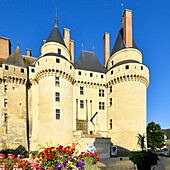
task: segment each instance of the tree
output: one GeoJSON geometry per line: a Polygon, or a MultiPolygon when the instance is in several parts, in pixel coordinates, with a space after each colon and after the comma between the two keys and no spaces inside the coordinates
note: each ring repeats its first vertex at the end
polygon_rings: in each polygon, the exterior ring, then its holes
{"type": "Polygon", "coordinates": [[[143,152],[145,148],[145,137],[147,136],[139,134],[138,134],[137,138],[138,136],[138,143],[137,143],[142,150],[143,152]]]}
{"type": "Polygon", "coordinates": [[[164,145],[164,134],[163,130],[162,130],[160,125],[155,123],[155,121],[154,123],[153,121],[149,123],[147,127],[147,144],[148,148],[154,149],[157,148],[162,148],[164,145]]]}

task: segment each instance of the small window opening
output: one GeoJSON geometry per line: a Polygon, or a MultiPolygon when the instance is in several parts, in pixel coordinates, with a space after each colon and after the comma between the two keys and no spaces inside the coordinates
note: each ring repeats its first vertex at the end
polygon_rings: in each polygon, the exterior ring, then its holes
{"type": "Polygon", "coordinates": [[[21,69],[21,73],[24,73],[24,69],[22,67],[21,69]]]}
{"type": "Polygon", "coordinates": [[[6,64],[5,66],[5,70],[8,70],[9,68],[6,64]]]}
{"type": "Polygon", "coordinates": [[[80,100],[80,108],[84,108],[84,101],[82,100],[80,100]]]}
{"type": "Polygon", "coordinates": [[[61,49],[58,49],[58,54],[61,55],[61,49]]]}
{"type": "Polygon", "coordinates": [[[110,119],[110,129],[112,129],[112,119],[110,119]]]}
{"type": "Polygon", "coordinates": [[[93,77],[93,73],[90,73],[90,77],[93,77]]]}
{"type": "Polygon", "coordinates": [[[81,71],[80,72],[79,70],[78,75],[81,75],[81,71]]]}
{"type": "Polygon", "coordinates": [[[57,58],[56,61],[56,63],[60,63],[60,59],[57,58]]]}
{"type": "Polygon", "coordinates": [[[126,64],[125,69],[129,69],[129,65],[127,65],[126,64]]]}
{"type": "Polygon", "coordinates": [[[56,119],[60,119],[60,109],[56,109],[56,119]]]}

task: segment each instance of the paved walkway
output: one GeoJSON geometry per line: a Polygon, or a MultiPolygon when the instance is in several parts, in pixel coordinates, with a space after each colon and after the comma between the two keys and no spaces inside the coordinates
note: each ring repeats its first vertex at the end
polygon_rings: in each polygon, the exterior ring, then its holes
{"type": "MultiPolygon", "coordinates": [[[[128,157],[122,157],[122,160],[119,159],[121,158],[115,158],[103,159],[99,162],[98,166],[99,164],[99,169],[102,170],[134,170],[136,169],[134,165],[129,159],[128,157]]],[[[164,157],[160,157],[160,161],[158,161],[158,165],[152,168],[152,170],[170,170],[170,158],[164,157]]]]}

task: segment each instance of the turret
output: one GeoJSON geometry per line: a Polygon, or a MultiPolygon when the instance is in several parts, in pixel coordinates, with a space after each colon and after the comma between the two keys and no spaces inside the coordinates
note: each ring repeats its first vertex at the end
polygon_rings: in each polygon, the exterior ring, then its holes
{"type": "Polygon", "coordinates": [[[109,133],[113,143],[120,146],[125,149],[132,150],[137,150],[137,134],[146,134],[146,90],[149,84],[149,71],[147,67],[142,64],[142,53],[138,49],[132,37],[132,11],[126,10],[123,15],[123,21],[122,26],[119,32],[114,46],[112,50],[111,56],[108,61],[107,68],[107,76],[108,98],[108,127],[109,133]]]}
{"type": "Polygon", "coordinates": [[[58,23],[57,16],[55,20],[55,25],[52,31],[47,39],[43,45],[42,44],[41,51],[41,56],[42,56],[52,53],[56,53],[60,55],[65,56],[70,62],[70,54],[69,50],[66,45],[62,37],[58,28],[58,23]]]}

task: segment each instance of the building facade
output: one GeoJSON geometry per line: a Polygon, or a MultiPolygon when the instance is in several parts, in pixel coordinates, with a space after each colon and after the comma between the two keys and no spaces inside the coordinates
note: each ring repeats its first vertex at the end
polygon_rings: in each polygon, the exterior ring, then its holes
{"type": "Polygon", "coordinates": [[[0,112],[1,116],[0,123],[0,149],[9,148],[16,148],[19,144],[36,151],[39,144],[48,143],[54,145],[60,144],[65,145],[75,142],[82,144],[96,137],[110,137],[113,144],[129,150],[137,149],[137,134],[146,134],[146,110],[147,88],[149,84],[149,70],[142,62],[142,54],[137,47],[132,37],[132,11],[126,10],[122,18],[123,20],[122,25],[111,53],[110,52],[110,37],[109,33],[104,33],[104,66],[101,65],[94,52],[82,50],[77,61],[74,61],[74,41],[70,39],[70,29],[64,29],[64,39],[61,35],[56,22],[54,27],[48,38],[43,43],[40,49],[41,53],[39,58],[35,58],[31,56],[31,51],[27,48],[26,55],[22,55],[18,46],[11,54],[10,45],[10,40],[0,36],[0,57],[1,61],[0,74],[0,93],[1,99],[0,112]]]}

